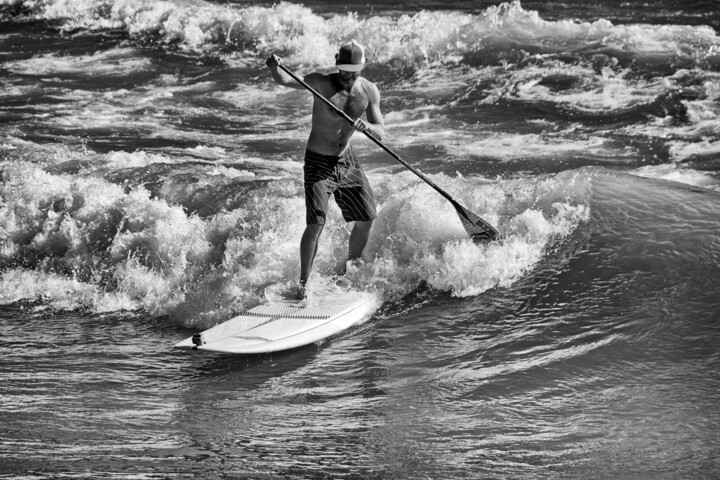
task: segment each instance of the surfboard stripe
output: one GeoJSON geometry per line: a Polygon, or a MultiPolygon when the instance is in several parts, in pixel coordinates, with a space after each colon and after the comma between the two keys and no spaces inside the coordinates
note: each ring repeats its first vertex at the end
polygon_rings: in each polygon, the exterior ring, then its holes
{"type": "Polygon", "coordinates": [[[310,319],[323,319],[338,315],[354,307],[355,305],[348,305],[305,307],[301,307],[289,304],[275,304],[267,304],[258,306],[244,313],[243,315],[254,316],[295,318],[310,319]]]}

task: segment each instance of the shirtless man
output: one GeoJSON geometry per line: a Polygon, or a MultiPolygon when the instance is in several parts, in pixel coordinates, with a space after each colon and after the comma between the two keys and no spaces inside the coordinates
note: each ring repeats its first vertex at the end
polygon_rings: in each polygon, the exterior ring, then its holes
{"type": "MultiPolygon", "coordinates": [[[[306,298],[305,286],[309,277],[317,250],[318,240],[325,224],[329,197],[333,194],[346,222],[355,222],[349,241],[348,261],[360,258],[369,238],[373,222],[377,215],[375,202],[365,174],[348,145],[350,138],[355,131],[370,133],[379,140],[384,132],[384,124],[380,108],[380,96],[377,86],[359,75],[365,64],[365,48],[354,40],[341,46],[336,58],[337,74],[310,73],[301,79],[356,121],[351,125],[322,101],[315,99],[312,112],[312,126],[305,153],[304,180],[306,211],[306,228],[302,236],[300,246],[301,268],[297,298],[301,300],[306,298]],[[367,122],[360,118],[364,111],[367,117],[367,122]]],[[[271,55],[266,62],[276,83],[283,86],[298,89],[305,88],[277,66],[283,61],[275,55],[271,55]]]]}

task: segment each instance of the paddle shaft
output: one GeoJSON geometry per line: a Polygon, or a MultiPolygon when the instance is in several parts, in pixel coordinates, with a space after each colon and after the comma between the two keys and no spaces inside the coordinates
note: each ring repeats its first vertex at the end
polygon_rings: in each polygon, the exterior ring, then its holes
{"type": "MultiPolygon", "coordinates": [[[[424,181],[453,204],[456,209],[464,208],[440,187],[427,177],[419,170],[411,165],[397,154],[385,145],[368,131],[362,131],[366,136],[400,163],[424,181]]],[[[310,86],[283,65],[277,65],[286,73],[290,75],[297,82],[311,92],[314,96],[322,101],[351,124],[356,123],[353,119],[310,86]]]]}

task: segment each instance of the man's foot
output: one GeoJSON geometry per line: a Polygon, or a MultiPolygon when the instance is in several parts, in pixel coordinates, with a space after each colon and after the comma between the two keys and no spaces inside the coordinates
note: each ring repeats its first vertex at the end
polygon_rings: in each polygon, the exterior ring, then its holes
{"type": "Polygon", "coordinates": [[[309,306],[307,295],[306,287],[304,283],[299,283],[294,289],[291,294],[293,294],[292,299],[297,302],[296,306],[304,308],[309,306]]]}
{"type": "Polygon", "coordinates": [[[307,300],[307,294],[305,285],[301,285],[295,282],[279,282],[266,287],[264,291],[264,295],[267,301],[273,303],[301,303],[307,300]]]}
{"type": "Polygon", "coordinates": [[[293,293],[293,298],[299,301],[307,300],[307,295],[306,288],[304,284],[298,284],[296,289],[293,293]]]}
{"type": "Polygon", "coordinates": [[[360,268],[365,265],[365,261],[361,258],[349,260],[349,259],[342,263],[337,265],[333,271],[334,276],[338,277],[342,277],[346,274],[348,270],[356,270],[360,268]]]}

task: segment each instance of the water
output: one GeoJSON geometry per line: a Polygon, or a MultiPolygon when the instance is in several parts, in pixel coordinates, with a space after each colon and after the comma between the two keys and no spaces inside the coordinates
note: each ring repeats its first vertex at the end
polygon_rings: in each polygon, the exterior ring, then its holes
{"type": "MultiPolygon", "coordinates": [[[[720,311],[720,169],[720,9],[715,1],[657,2],[478,2],[269,2],[31,1],[0,0],[0,346],[0,478],[621,478],[714,479],[720,475],[720,365],[718,320],[720,311]],[[274,51],[296,72],[330,71],[337,44],[352,37],[367,45],[371,62],[364,74],[379,86],[387,129],[385,142],[469,209],[499,228],[503,241],[474,246],[449,203],[366,139],[353,139],[377,197],[380,212],[362,267],[349,272],[348,281],[383,302],[371,319],[334,338],[293,352],[259,357],[236,357],[172,350],[173,343],[263,301],[264,287],[298,277],[298,239],[304,227],[301,165],[312,99],[305,92],[275,87],[262,63],[274,51]]],[[[310,288],[322,289],[345,254],[348,230],[333,203],[310,288]]]]}

